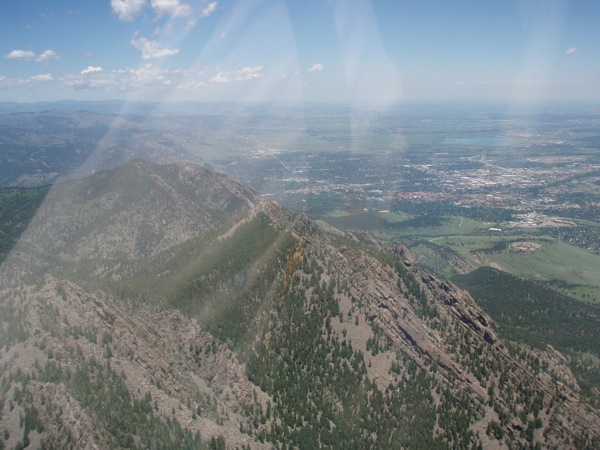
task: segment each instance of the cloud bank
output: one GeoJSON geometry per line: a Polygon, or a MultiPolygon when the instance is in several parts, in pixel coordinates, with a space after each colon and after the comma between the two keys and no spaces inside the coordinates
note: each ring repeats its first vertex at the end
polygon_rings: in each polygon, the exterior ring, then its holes
{"type": "MultiPolygon", "coordinates": [[[[60,78],[64,87],[77,90],[100,91],[108,93],[115,93],[134,92],[144,90],[157,92],[169,90],[186,91],[206,89],[211,85],[220,84],[224,88],[231,83],[231,90],[236,82],[250,82],[264,77],[263,66],[247,66],[226,71],[210,72],[204,68],[178,69],[155,65],[150,63],[135,68],[111,69],[104,69],[98,66],[89,66],[77,73],[66,74],[60,78]]],[[[16,80],[0,80],[0,87],[6,87],[9,83],[15,86],[16,80]]],[[[28,84],[34,81],[44,81],[47,76],[39,76],[34,80],[27,79],[28,84]]]]}
{"type": "Polygon", "coordinates": [[[4,76],[0,76],[0,88],[13,88],[18,87],[29,86],[36,83],[41,83],[55,80],[54,77],[48,73],[30,76],[23,78],[9,78],[4,76]]]}
{"type": "Polygon", "coordinates": [[[252,80],[260,78],[264,75],[262,73],[263,67],[261,64],[261,66],[249,67],[243,67],[242,69],[231,71],[222,71],[220,72],[209,80],[212,83],[229,83],[235,81],[241,81],[252,80]]]}

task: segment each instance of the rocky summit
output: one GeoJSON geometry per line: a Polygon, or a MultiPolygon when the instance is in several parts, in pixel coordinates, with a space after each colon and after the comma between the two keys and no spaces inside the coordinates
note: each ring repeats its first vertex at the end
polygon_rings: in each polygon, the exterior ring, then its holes
{"type": "Polygon", "coordinates": [[[190,164],[156,165],[136,159],[118,168],[54,185],[0,269],[0,448],[306,448],[600,448],[600,396],[596,387],[584,393],[565,356],[549,345],[539,349],[501,338],[500,329],[468,293],[420,268],[412,254],[404,246],[385,247],[366,234],[343,232],[326,224],[286,210],[260,197],[256,191],[224,176],[190,164]]]}

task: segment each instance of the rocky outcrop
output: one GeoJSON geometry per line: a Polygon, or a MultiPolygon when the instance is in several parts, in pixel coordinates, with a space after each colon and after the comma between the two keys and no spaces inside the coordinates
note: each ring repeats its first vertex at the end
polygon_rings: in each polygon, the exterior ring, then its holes
{"type": "MultiPolygon", "coordinates": [[[[262,407],[269,398],[248,380],[243,366],[233,352],[201,328],[196,322],[175,311],[149,308],[145,305],[118,305],[114,299],[103,294],[91,294],[74,283],[47,276],[40,288],[28,287],[20,296],[11,291],[3,291],[4,300],[13,304],[20,303],[27,310],[28,338],[10,351],[0,355],[0,364],[5,375],[26,374],[33,379],[24,390],[11,383],[4,395],[14,395],[15,389],[33,400],[43,432],[39,437],[32,430],[30,440],[45,438],[47,444],[61,448],[107,448],[93,415],[62,383],[56,384],[37,380],[53,363],[63,373],[76,371],[84,361],[94,361],[121,375],[133,398],[140,400],[150,394],[159,416],[177,420],[184,429],[201,432],[204,439],[221,435],[233,446],[250,445],[254,448],[264,448],[239,430],[239,424],[249,423],[244,411],[262,407]]],[[[2,421],[10,436],[19,437],[19,414],[24,415],[24,404],[4,413],[2,421]]]]}
{"type": "MultiPolygon", "coordinates": [[[[480,308],[472,297],[452,284],[427,273],[415,266],[408,250],[397,247],[396,251],[403,259],[403,268],[400,272],[363,251],[344,247],[326,246],[314,242],[305,251],[325,260],[325,265],[333,268],[328,276],[348,285],[348,296],[359,317],[364,317],[369,325],[387,338],[392,344],[393,351],[414,362],[424,371],[437,378],[453,392],[468,392],[482,410],[482,423],[473,427],[482,431],[493,422],[500,422],[499,413],[515,418],[506,423],[506,433],[524,437],[528,424],[521,421],[518,414],[525,406],[521,403],[537,397],[545,412],[540,414],[539,427],[545,431],[534,435],[542,445],[569,446],[573,435],[590,437],[581,439],[584,446],[599,438],[596,430],[600,429],[600,414],[582,401],[577,391],[577,383],[567,365],[568,361],[563,355],[550,347],[547,352],[540,353],[521,345],[510,351],[494,331],[492,319],[480,308]],[[536,358],[550,365],[547,373],[528,363],[536,358]],[[421,291],[423,306],[410,291],[421,291]],[[555,378],[561,378],[565,382],[557,382],[555,378]],[[527,388],[517,392],[526,383],[527,388]]],[[[493,436],[483,439],[491,446],[500,444],[493,436]]],[[[517,439],[522,445],[526,445],[525,438],[517,439]]]]}
{"type": "Polygon", "coordinates": [[[98,407],[74,384],[78,371],[86,389],[113,380],[106,392],[123,387],[138,410],[144,405],[144,417],[157,419],[152,425],[170,427],[174,434],[200,432],[204,440],[223,436],[230,447],[273,448],[294,433],[301,434],[309,420],[332,440],[337,427],[357,425],[371,443],[385,438],[374,432],[377,420],[413,416],[410,403],[397,412],[390,406],[394,395],[421,376],[436,420],[429,431],[448,446],[460,441],[453,426],[461,424],[465,444],[565,447],[591,447],[600,440],[600,414],[582,396],[565,356],[552,348],[541,351],[501,340],[492,321],[469,294],[419,268],[413,255],[402,245],[390,251],[368,235],[346,233],[285,210],[260,198],[253,189],[191,165],[156,166],[135,160],[122,169],[56,187],[17,249],[20,259],[3,265],[0,279],[12,280],[12,287],[0,291],[0,369],[1,425],[8,434],[8,446],[16,446],[25,433],[34,446],[44,442],[55,447],[106,448],[119,433],[101,428],[98,407]],[[200,322],[171,307],[167,297],[185,296],[191,309],[203,301],[207,291],[219,302],[239,301],[240,320],[245,320],[244,345],[238,345],[224,332],[219,339],[207,330],[219,330],[215,314],[200,322]],[[353,412],[329,385],[355,379],[366,376],[355,399],[357,409],[367,402],[391,403],[375,412],[353,412]],[[282,376],[263,380],[271,343],[292,342],[311,336],[292,356],[286,348],[276,348],[282,376]],[[280,247],[267,240],[269,258],[251,253],[259,246],[249,230],[257,231],[256,241],[270,235],[289,243],[280,247]],[[284,383],[294,375],[296,382],[323,390],[308,401],[284,383]],[[224,268],[203,263],[205,245],[215,260],[227,248],[224,268]],[[314,372],[307,362],[340,370],[308,378],[314,372]],[[276,321],[282,311],[292,315],[290,330],[276,321]],[[323,412],[316,409],[321,395],[332,399],[323,412]],[[237,248],[245,261],[239,265],[235,259],[237,248]],[[24,424],[26,414],[40,420],[24,424]],[[301,401],[306,403],[304,411],[293,410],[301,401]],[[275,418],[268,413],[272,408],[282,413],[275,418]]]}
{"type": "Polygon", "coordinates": [[[28,392],[32,393],[33,404],[42,415],[41,420],[46,431],[45,435],[49,437],[47,445],[53,448],[76,448],[90,450],[106,448],[106,443],[99,437],[93,420],[67,390],[63,384],[42,383],[31,381],[28,386],[28,392]]]}

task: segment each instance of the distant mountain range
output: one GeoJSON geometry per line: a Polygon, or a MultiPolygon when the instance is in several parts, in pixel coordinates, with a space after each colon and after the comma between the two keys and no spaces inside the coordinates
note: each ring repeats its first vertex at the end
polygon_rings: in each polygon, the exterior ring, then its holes
{"type": "Polygon", "coordinates": [[[111,114],[65,110],[43,110],[34,112],[18,112],[10,114],[0,114],[0,186],[23,186],[27,187],[47,185],[61,179],[79,177],[101,170],[118,166],[136,157],[143,155],[148,159],[161,163],[180,161],[184,158],[190,161],[198,160],[185,152],[177,140],[169,136],[158,123],[165,123],[157,118],[143,120],[136,116],[123,117],[111,114]]]}
{"type": "Polygon", "coordinates": [[[235,137],[238,132],[250,126],[255,127],[257,120],[268,118],[263,125],[267,130],[280,128],[285,121],[295,117],[302,112],[298,107],[282,108],[276,105],[265,106],[213,103],[204,104],[183,102],[174,104],[160,104],[140,102],[73,102],[22,104],[0,103],[0,187],[37,187],[54,183],[59,180],[78,178],[102,170],[113,168],[140,157],[158,164],[185,162],[207,165],[228,159],[222,153],[247,144],[244,137],[235,137]]]}
{"type": "Polygon", "coordinates": [[[252,188],[189,163],[159,165],[136,159],[116,168],[53,185],[0,268],[0,448],[430,448],[600,448],[600,414],[597,389],[584,395],[563,354],[550,346],[540,349],[501,339],[497,326],[467,292],[420,269],[405,246],[384,247],[365,234],[349,233],[289,211],[263,199],[252,188]]]}

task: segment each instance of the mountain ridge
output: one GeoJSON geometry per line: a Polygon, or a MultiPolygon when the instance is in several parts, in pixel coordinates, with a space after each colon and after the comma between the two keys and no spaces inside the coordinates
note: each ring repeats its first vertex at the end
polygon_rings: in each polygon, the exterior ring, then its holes
{"type": "Polygon", "coordinates": [[[135,259],[146,257],[214,228],[219,220],[225,219],[258,202],[257,192],[223,176],[191,164],[180,163],[170,166],[158,166],[136,159],[117,169],[100,172],[82,180],[69,181],[55,184],[31,222],[22,240],[36,246],[42,253],[80,259],[135,259]],[[168,217],[176,217],[178,221],[168,221],[168,217]]]}
{"type": "Polygon", "coordinates": [[[160,166],[136,160],[118,169],[57,187],[0,269],[6,278],[14,270],[32,273],[1,289],[1,425],[8,433],[5,446],[29,443],[78,448],[188,446],[200,448],[225,444],[232,448],[315,447],[495,448],[503,445],[593,448],[599,441],[600,413],[585,400],[562,354],[550,347],[542,351],[500,338],[491,319],[468,293],[418,267],[406,247],[385,248],[367,235],[347,233],[286,210],[261,198],[256,191],[224,177],[187,164],[160,166]],[[165,237],[156,245],[133,251],[131,236],[145,236],[144,221],[160,221],[165,237]],[[116,220],[135,210],[139,197],[148,216],[135,222],[116,220]],[[118,226],[94,230],[90,213],[118,226]],[[104,243],[110,251],[91,249],[89,242],[104,243]],[[106,409],[116,391],[125,399],[106,409]]]}

